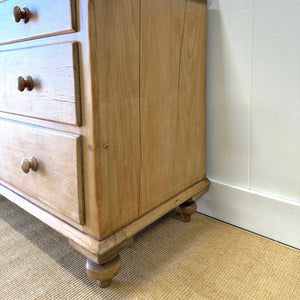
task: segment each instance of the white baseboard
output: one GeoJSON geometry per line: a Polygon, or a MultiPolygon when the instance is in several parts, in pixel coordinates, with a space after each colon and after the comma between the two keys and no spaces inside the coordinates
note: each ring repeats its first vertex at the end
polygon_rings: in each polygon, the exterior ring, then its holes
{"type": "Polygon", "coordinates": [[[300,204],[249,190],[236,187],[220,183],[212,182],[209,191],[197,200],[198,212],[202,213],[215,218],[280,242],[289,245],[293,247],[300,248],[300,204]]]}

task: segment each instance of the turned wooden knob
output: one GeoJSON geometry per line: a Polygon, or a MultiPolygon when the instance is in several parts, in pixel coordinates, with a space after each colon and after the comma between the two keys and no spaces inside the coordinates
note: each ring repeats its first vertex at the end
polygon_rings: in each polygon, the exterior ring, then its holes
{"type": "Polygon", "coordinates": [[[21,168],[24,173],[29,173],[30,170],[35,171],[37,171],[38,167],[38,163],[36,158],[32,157],[28,158],[30,159],[24,158],[21,162],[21,168]]]}
{"type": "Polygon", "coordinates": [[[24,92],[25,88],[29,91],[31,91],[33,88],[34,83],[32,77],[30,76],[27,77],[27,79],[24,79],[21,75],[18,79],[18,90],[22,92],[23,90],[24,92]]]}
{"type": "Polygon", "coordinates": [[[23,8],[23,12],[19,6],[15,6],[17,7],[14,7],[14,16],[15,22],[20,22],[21,19],[23,19],[23,22],[26,23],[29,21],[30,11],[27,7],[23,8]]]}

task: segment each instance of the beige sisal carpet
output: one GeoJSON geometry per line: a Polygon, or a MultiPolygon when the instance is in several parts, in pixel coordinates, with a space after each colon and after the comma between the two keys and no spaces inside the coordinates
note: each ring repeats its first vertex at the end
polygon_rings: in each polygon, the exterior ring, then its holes
{"type": "Polygon", "coordinates": [[[67,240],[10,202],[0,197],[0,299],[144,299],[300,299],[300,255],[299,251],[198,214],[193,215],[191,223],[183,223],[175,218],[168,217],[161,220],[137,236],[132,247],[122,252],[123,267],[110,287],[100,290],[95,283],[85,275],[85,258],[69,247],[67,240]]]}

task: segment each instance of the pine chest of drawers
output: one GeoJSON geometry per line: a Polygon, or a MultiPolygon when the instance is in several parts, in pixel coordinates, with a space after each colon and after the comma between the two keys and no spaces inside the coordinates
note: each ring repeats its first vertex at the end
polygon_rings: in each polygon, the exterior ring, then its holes
{"type": "Polygon", "coordinates": [[[206,55],[206,0],[63,0],[42,1],[7,0],[0,3],[0,193],[68,238],[72,246],[87,257],[86,272],[104,287],[108,285],[121,267],[119,252],[129,244],[135,234],[175,207],[183,221],[189,221],[191,214],[197,209],[194,200],[208,189],[210,183],[205,177],[205,77],[206,55]]]}

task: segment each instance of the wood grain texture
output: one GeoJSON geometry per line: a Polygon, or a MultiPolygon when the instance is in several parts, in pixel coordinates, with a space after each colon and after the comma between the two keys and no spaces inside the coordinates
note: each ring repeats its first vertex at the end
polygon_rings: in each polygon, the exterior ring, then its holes
{"type": "MultiPolygon", "coordinates": [[[[96,263],[100,263],[101,261],[100,257],[104,256],[110,252],[114,248],[128,239],[158,219],[195,195],[199,196],[203,194],[208,190],[210,183],[208,179],[204,179],[189,188],[175,196],[131,223],[124,227],[105,239],[100,241],[93,240],[88,236],[80,236],[78,232],[74,232],[68,236],[72,240],[71,244],[74,248],[74,243],[77,244],[76,249],[91,260],[92,260],[96,263]],[[87,252],[91,253],[87,256],[87,252]]],[[[61,232],[69,229],[65,228],[61,232]]]]}
{"type": "MultiPolygon", "coordinates": [[[[41,39],[33,39],[25,37],[26,41],[0,45],[0,55],[23,53],[26,64],[19,60],[19,70],[25,65],[36,67],[28,61],[33,52],[40,48],[44,57],[36,65],[44,70],[42,74],[48,76],[45,66],[56,62],[56,69],[51,70],[52,74],[70,58],[53,50],[51,54],[46,54],[46,49],[71,46],[72,42],[78,42],[77,55],[70,56],[80,60],[80,81],[73,84],[80,89],[74,93],[82,98],[82,119],[81,126],[62,119],[61,110],[54,112],[51,107],[43,108],[37,106],[36,115],[32,115],[35,107],[27,113],[17,105],[10,112],[0,111],[1,118],[37,125],[39,127],[17,124],[18,128],[28,127],[33,131],[11,130],[9,137],[4,134],[0,123],[1,133],[5,138],[2,151],[8,153],[17,145],[15,153],[24,153],[25,158],[36,157],[40,166],[40,157],[33,150],[42,149],[53,180],[58,180],[51,192],[35,188],[32,180],[28,193],[26,189],[29,176],[41,177],[39,171],[23,174],[20,165],[22,157],[17,161],[20,176],[16,179],[19,186],[14,186],[15,182],[1,179],[4,173],[0,173],[0,191],[7,197],[76,243],[85,255],[97,263],[97,257],[105,255],[124,241],[194,195],[205,193],[210,183],[204,179],[205,168],[203,154],[204,144],[204,106],[203,91],[199,91],[205,84],[202,74],[205,63],[205,43],[202,25],[204,21],[201,14],[204,1],[176,0],[171,1],[119,0],[80,0],[76,2],[77,8],[78,31],[65,35],[55,35],[41,39]],[[79,164],[80,156],[74,159],[82,142],[83,154],[85,224],[74,215],[66,217],[67,213],[82,212],[77,191],[82,191],[80,176],[82,169],[71,164],[79,164]],[[40,116],[47,113],[54,114],[53,118],[40,116]],[[53,162],[62,157],[58,168],[53,162]],[[71,150],[59,152],[58,146],[71,150]],[[28,140],[32,148],[26,149],[28,140]],[[71,187],[63,181],[73,182],[71,187]],[[32,131],[37,137],[31,139],[32,131]],[[12,135],[17,132],[15,141],[12,135]],[[53,138],[46,137],[53,134],[53,138]],[[140,196],[143,201],[139,203],[140,196]]],[[[62,71],[62,79],[58,82],[51,78],[52,86],[69,88],[70,78],[62,71]]],[[[22,96],[19,100],[25,102],[37,91],[35,86],[32,91],[18,92],[16,79],[15,90],[22,96]]],[[[36,77],[25,70],[21,75],[26,79],[31,76],[36,83],[36,77]]],[[[10,101],[17,101],[15,95],[10,95],[10,101]]],[[[75,103],[64,98],[63,103],[75,103]]],[[[0,5],[14,1],[1,1],[0,5]]],[[[72,116],[68,110],[64,117],[72,116]]],[[[12,68],[6,70],[10,77],[12,68]]],[[[12,180],[14,171],[8,174],[12,180]]],[[[3,120],[4,124],[14,124],[3,120]]]]}
{"type": "Polygon", "coordinates": [[[76,250],[80,252],[88,258],[96,263],[102,262],[99,258],[104,256],[117,247],[126,241],[144,228],[152,223],[176,207],[195,195],[199,195],[205,193],[209,187],[210,183],[206,178],[183,192],[170,199],[163,204],[123,228],[102,241],[96,239],[90,235],[88,235],[71,225],[56,217],[52,214],[27,201],[23,198],[0,184],[0,193],[5,197],[49,226],[72,241],[71,244],[76,250]]]}
{"type": "Polygon", "coordinates": [[[49,206],[69,218],[79,223],[83,224],[84,220],[83,209],[83,201],[81,157],[81,142],[79,136],[67,134],[26,125],[0,120],[0,138],[1,142],[0,153],[0,179],[12,185],[15,191],[19,189],[26,194],[49,206]],[[24,158],[28,158],[33,155],[38,163],[38,170],[35,172],[32,171],[27,174],[23,173],[20,163],[24,158]]]}
{"type": "Polygon", "coordinates": [[[92,2],[90,9],[91,17],[90,36],[91,42],[91,54],[94,59],[92,67],[92,85],[94,101],[93,113],[95,120],[95,129],[97,164],[97,173],[95,174],[97,182],[97,193],[99,201],[101,239],[132,221],[138,216],[139,187],[140,157],[139,116],[139,24],[140,20],[139,13],[139,0],[129,0],[119,1],[101,0],[92,2]]]}
{"type": "MultiPolygon", "coordinates": [[[[33,48],[45,45],[63,44],[67,42],[77,42],[79,55],[80,65],[79,71],[80,75],[80,81],[77,87],[81,87],[79,91],[81,99],[81,113],[82,121],[80,127],[68,124],[54,122],[42,119],[38,119],[22,115],[11,114],[0,111],[0,118],[8,119],[41,127],[49,128],[82,136],[84,187],[85,224],[82,226],[70,219],[66,220],[73,226],[96,238],[100,238],[99,228],[100,218],[98,199],[96,194],[95,161],[96,146],[94,136],[94,129],[93,99],[91,85],[91,59],[90,52],[89,29],[88,5],[91,1],[85,0],[76,1],[77,21],[77,27],[78,31],[67,34],[63,34],[44,37],[43,39],[32,39],[16,43],[4,44],[0,46],[0,51],[13,51],[17,48],[33,48]]],[[[67,219],[62,214],[52,209],[48,206],[37,200],[19,191],[18,194],[48,211],[54,215],[61,219],[67,219]]],[[[8,193],[9,199],[14,199],[14,194],[8,193]]],[[[7,183],[8,191],[11,188],[7,183]]],[[[17,88],[17,81],[15,85],[17,88]]],[[[0,1],[1,5],[3,1],[0,1]]]]}
{"type": "Polygon", "coordinates": [[[80,100],[79,77],[78,52],[76,43],[61,44],[28,48],[12,51],[8,51],[0,52],[0,62],[1,66],[0,79],[1,84],[0,97],[0,110],[6,112],[71,124],[80,124],[80,100]],[[28,75],[33,78],[34,86],[30,92],[26,88],[22,93],[18,88],[18,79],[20,75],[26,79],[28,75]]]}
{"type": "MultiPolygon", "coordinates": [[[[103,264],[108,262],[118,255],[119,255],[120,251],[129,247],[133,244],[134,239],[135,238],[131,237],[129,239],[125,240],[120,243],[119,242],[114,246],[107,252],[103,255],[95,256],[78,244],[71,239],[69,239],[69,244],[76,250],[84,255],[85,257],[98,264],[103,264]]],[[[101,252],[102,251],[98,252],[101,253],[101,252]]]]}
{"type": "Polygon", "coordinates": [[[36,0],[31,0],[29,1],[23,0],[0,1],[0,44],[8,43],[52,35],[73,32],[76,30],[76,21],[75,0],[42,0],[44,1],[36,0]],[[30,11],[29,21],[26,24],[21,21],[17,23],[14,19],[14,7],[18,6],[22,9],[26,6],[30,11]]]}
{"type": "Polygon", "coordinates": [[[141,183],[140,216],[166,199],[190,186],[205,177],[205,110],[206,22],[206,1],[202,0],[195,1],[187,0],[168,0],[164,1],[154,0],[142,0],[141,4],[141,87],[141,150],[142,154],[141,167],[141,183]]]}

